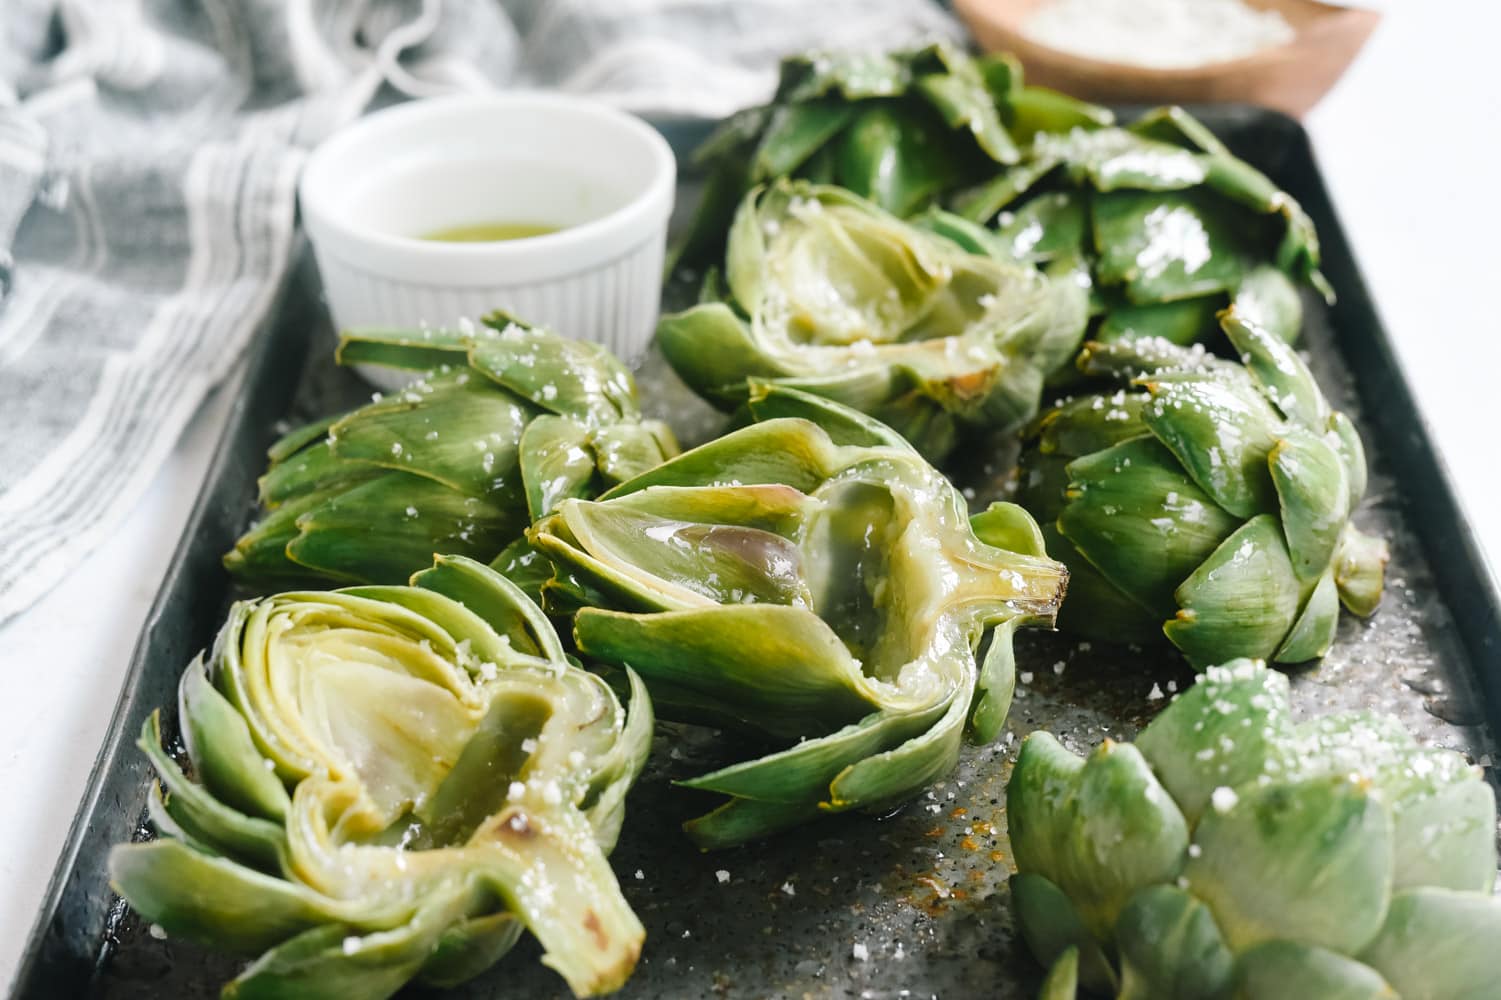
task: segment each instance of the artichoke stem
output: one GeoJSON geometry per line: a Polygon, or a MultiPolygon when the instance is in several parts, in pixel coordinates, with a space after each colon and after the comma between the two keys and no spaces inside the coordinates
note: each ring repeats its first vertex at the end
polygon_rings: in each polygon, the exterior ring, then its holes
{"type": "Polygon", "coordinates": [[[634,969],[646,932],[623,897],[613,871],[584,819],[570,808],[550,808],[518,803],[494,816],[476,831],[469,843],[473,848],[483,845],[493,852],[495,888],[514,902],[514,907],[546,952],[541,961],[559,973],[578,997],[593,996],[614,991],[623,985],[634,969]]]}

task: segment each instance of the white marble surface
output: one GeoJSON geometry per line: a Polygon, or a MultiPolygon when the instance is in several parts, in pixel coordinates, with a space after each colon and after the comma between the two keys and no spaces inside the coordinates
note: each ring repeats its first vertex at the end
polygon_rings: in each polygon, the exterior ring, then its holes
{"type": "MultiPolygon", "coordinates": [[[[1418,401],[1492,566],[1501,566],[1501,521],[1494,516],[1499,473],[1494,418],[1483,411],[1501,392],[1501,322],[1494,304],[1501,281],[1501,199],[1496,182],[1501,153],[1501,90],[1494,85],[1494,40],[1501,35],[1501,7],[1478,0],[1398,0],[1386,3],[1387,19],[1349,74],[1308,119],[1328,182],[1418,401]]],[[[0,836],[0,980],[9,982],[109,720],[138,631],[170,560],[226,416],[232,388],[211,397],[134,514],[110,542],[43,601],[0,631],[0,789],[8,817],[0,836]]]]}

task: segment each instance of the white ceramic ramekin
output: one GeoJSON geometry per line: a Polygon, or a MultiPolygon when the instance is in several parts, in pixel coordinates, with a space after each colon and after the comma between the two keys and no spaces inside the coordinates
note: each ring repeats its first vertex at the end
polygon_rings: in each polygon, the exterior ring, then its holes
{"type": "MultiPolygon", "coordinates": [[[[675,190],[675,159],[665,140],[644,121],[595,102],[556,94],[511,93],[441,97],[404,104],[372,114],[331,136],[310,157],[300,181],[300,205],[337,327],[450,327],[498,308],[567,336],[597,341],[629,362],[649,344],[657,319],[667,223],[675,190]],[[440,229],[492,221],[533,222],[564,226],[559,231],[525,239],[482,243],[441,242],[419,238],[440,229]]],[[[366,377],[393,388],[407,380],[398,373],[368,368],[366,377]]]]}

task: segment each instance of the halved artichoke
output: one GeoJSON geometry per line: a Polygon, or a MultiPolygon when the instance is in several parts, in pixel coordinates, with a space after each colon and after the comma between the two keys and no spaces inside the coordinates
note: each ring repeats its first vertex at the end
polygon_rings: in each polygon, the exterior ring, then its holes
{"type": "Polygon", "coordinates": [[[1018,162],[982,186],[955,198],[954,211],[972,222],[997,224],[996,233],[975,239],[981,249],[1012,260],[1054,267],[1085,262],[1094,287],[1093,312],[1104,315],[1093,337],[1104,342],[1128,336],[1158,336],[1184,345],[1214,332],[1216,314],[1232,297],[1243,314],[1253,310],[1259,323],[1290,343],[1300,332],[1302,309],[1295,283],[1308,282],[1327,296],[1332,294],[1319,269],[1320,252],[1316,228],[1296,200],[1251,165],[1233,155],[1213,133],[1179,107],[1154,109],[1127,127],[1076,128],[1037,135],[1018,162]]]}
{"type": "Polygon", "coordinates": [[[1501,901],[1492,895],[1497,866],[1495,796],[1479,771],[1456,753],[1419,746],[1394,719],[1363,712],[1337,714],[1293,724],[1286,678],[1257,661],[1240,660],[1209,670],[1144,730],[1134,744],[1106,742],[1081,759],[1044,731],[1025,740],[1007,790],[1007,813],[1018,872],[1010,886],[1022,935],[1041,963],[1055,967],[1043,996],[1055,1000],[1073,997],[1073,977],[1090,990],[1128,1000],[1379,1000],[1474,1000],[1495,995],[1501,979],[1501,901]]]}
{"type": "MultiPolygon", "coordinates": [[[[660,422],[641,420],[631,373],[602,346],[567,339],[496,312],[468,330],[365,330],[343,334],[339,348],[340,362],[375,364],[425,373],[408,387],[346,414],[294,430],[270,448],[271,466],[260,481],[260,500],[268,511],[223,559],[236,579],[260,590],[315,581],[401,583],[440,552],[490,560],[520,539],[528,526],[565,497],[592,496],[655,465],[678,450],[670,431],[660,422]]],[[[525,552],[517,547],[502,562],[524,560],[525,552]]]]}
{"type": "Polygon", "coordinates": [[[843,189],[783,180],[746,197],[730,233],[726,273],[729,302],[707,302],[661,320],[656,339],[665,356],[691,389],[726,409],[745,402],[751,378],[800,389],[847,404],[888,424],[934,461],[952,450],[963,427],[999,432],[1019,426],[1037,413],[1045,377],[1070,359],[1082,340],[1087,319],[1087,295],[1073,277],[1049,278],[1034,269],[970,253],[950,240],[910,225],[843,189]]]}
{"type": "Polygon", "coordinates": [[[966,724],[976,742],[992,740],[1007,714],[1015,681],[1010,637],[1019,624],[1050,624],[1063,593],[1067,572],[1044,555],[1036,526],[1020,508],[1000,503],[971,521],[956,490],[892,431],[853,411],[807,394],[760,385],[749,402],[758,422],[684,454],[592,501],[566,500],[530,536],[558,569],[543,591],[550,611],[573,614],[575,641],[585,657],[639,671],[664,718],[730,728],[783,748],[684,783],[728,798],[721,807],[686,824],[689,835],[703,848],[724,847],[765,836],[831,812],[887,809],[916,794],[955,766],[966,724]]]}
{"type": "Polygon", "coordinates": [[[1073,587],[1060,619],[1061,628],[1116,641],[1149,638],[1161,631],[1198,667],[1245,655],[1293,663],[1323,656],[1333,642],[1341,604],[1358,615],[1370,615],[1381,598],[1387,543],[1359,531],[1350,520],[1366,488],[1366,466],[1359,436],[1349,418],[1331,408],[1301,358],[1278,337],[1231,309],[1223,316],[1223,328],[1245,364],[1237,364],[1154,339],[1085,345],[1080,369],[1126,382],[1128,388],[1072,399],[1039,417],[1022,456],[1018,500],[1041,521],[1049,551],[1070,566],[1073,587]]]}
{"type": "Polygon", "coordinates": [[[718,260],[734,210],[749,189],[777,178],[796,177],[846,188],[895,214],[908,215],[957,190],[987,180],[1001,167],[1019,162],[1025,142],[1037,131],[1066,131],[1077,126],[1104,126],[1113,120],[1110,112],[1043,88],[1023,86],[1020,65],[1008,55],[974,57],[940,42],[914,51],[811,53],[784,58],[776,92],[769,105],[747,109],[726,120],[694,154],[694,162],[708,171],[705,194],[675,257],[694,264],[718,260]]]}
{"type": "Polygon", "coordinates": [[[160,839],[115,847],[109,865],[113,887],[145,918],[173,934],[260,956],[224,989],[226,997],[383,998],[413,979],[440,985],[462,982],[492,966],[527,928],[543,944],[544,958],[579,996],[609,992],[631,975],[644,935],[606,860],[622,821],[624,795],[644,764],[653,726],[649,699],[632,674],[629,715],[604,681],[570,664],[549,621],[516,587],[485,566],[460,557],[442,557],[408,586],[368,586],[332,592],[289,593],[234,605],[206,666],[201,657],[187,668],[179,688],[179,720],[192,777],[163,749],[158,715],[152,714],[139,741],[161,778],[148,803],[160,839]]]}

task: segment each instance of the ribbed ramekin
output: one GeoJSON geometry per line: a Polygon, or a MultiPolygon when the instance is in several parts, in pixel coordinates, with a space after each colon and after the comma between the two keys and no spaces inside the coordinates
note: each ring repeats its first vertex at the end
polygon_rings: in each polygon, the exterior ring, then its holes
{"type": "MultiPolygon", "coordinates": [[[[444,97],[409,103],[372,114],[331,137],[314,151],[303,172],[299,190],[302,216],[314,249],[331,312],[337,327],[455,326],[499,308],[568,336],[600,342],[629,362],[648,346],[656,323],[667,225],[675,187],[675,160],[660,134],[637,118],[591,101],[555,94],[513,93],[444,97]],[[439,229],[499,220],[557,225],[558,231],[525,239],[479,243],[444,242],[421,238],[439,229]]],[[[375,382],[392,388],[406,380],[400,373],[361,369],[375,382]]]]}

